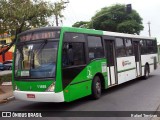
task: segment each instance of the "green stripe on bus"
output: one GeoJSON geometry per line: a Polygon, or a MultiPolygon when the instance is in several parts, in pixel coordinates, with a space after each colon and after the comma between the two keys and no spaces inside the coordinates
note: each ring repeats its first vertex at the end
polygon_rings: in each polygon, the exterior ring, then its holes
{"type": "Polygon", "coordinates": [[[135,68],[134,66],[134,68],[124,69],[126,70],[116,71],[119,73],[132,70],[137,68],[135,68]]]}
{"type": "Polygon", "coordinates": [[[103,31],[99,30],[95,30],[82,28],[77,28],[71,27],[73,28],[69,27],[62,27],[63,32],[68,32],[81,33],[91,34],[98,35],[103,35],[103,31]]]}
{"type": "Polygon", "coordinates": [[[70,85],[78,84],[84,82],[91,81],[91,79],[82,81],[78,82],[72,83],[70,85]]]}

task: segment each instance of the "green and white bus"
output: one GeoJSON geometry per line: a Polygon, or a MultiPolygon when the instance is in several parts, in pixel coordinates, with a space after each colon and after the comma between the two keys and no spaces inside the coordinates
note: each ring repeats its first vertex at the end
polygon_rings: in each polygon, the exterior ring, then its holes
{"type": "Polygon", "coordinates": [[[147,79],[150,73],[156,69],[158,64],[157,43],[155,38],[128,34],[95,30],[81,28],[65,27],[45,27],[26,31],[18,35],[14,54],[13,71],[13,86],[14,94],[15,98],[22,100],[32,101],[49,102],[68,102],[90,95],[96,99],[100,98],[102,89],[106,89],[113,86],[121,84],[128,81],[142,76],[147,79]]]}

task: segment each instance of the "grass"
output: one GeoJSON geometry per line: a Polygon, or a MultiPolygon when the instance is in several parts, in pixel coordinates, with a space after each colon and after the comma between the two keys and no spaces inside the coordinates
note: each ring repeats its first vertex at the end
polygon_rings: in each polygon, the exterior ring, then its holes
{"type": "Polygon", "coordinates": [[[4,82],[11,82],[12,80],[12,74],[5,74],[7,75],[0,76],[0,85],[4,82]]]}

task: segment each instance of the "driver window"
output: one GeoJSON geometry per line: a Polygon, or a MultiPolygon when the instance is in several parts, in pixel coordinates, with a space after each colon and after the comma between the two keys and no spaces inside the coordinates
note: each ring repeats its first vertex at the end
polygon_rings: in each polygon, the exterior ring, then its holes
{"type": "Polygon", "coordinates": [[[83,34],[82,34],[66,33],[65,36],[63,46],[62,61],[63,67],[68,67],[72,66],[81,65],[85,64],[85,57],[84,46],[84,42],[82,42],[78,39],[83,39],[83,34]]]}

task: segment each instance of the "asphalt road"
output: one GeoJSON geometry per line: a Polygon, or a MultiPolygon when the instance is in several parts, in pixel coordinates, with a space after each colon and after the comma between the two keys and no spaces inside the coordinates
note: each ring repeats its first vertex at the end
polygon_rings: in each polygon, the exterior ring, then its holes
{"type": "MultiPolygon", "coordinates": [[[[121,85],[113,87],[109,89],[104,91],[101,98],[98,100],[91,100],[90,97],[86,97],[70,103],[50,103],[30,102],[26,101],[14,100],[8,103],[0,105],[0,111],[51,111],[50,114],[54,113],[54,111],[155,111],[157,110],[159,105],[160,105],[160,68],[158,68],[155,72],[150,74],[151,75],[149,79],[145,80],[138,79],[130,81],[121,85]]],[[[54,116],[54,120],[69,120],[69,119],[73,120],[77,120],[84,119],[83,117],[55,117],[54,116]]],[[[113,118],[107,118],[107,120],[109,119],[114,120],[128,120],[133,119],[135,120],[135,118],[124,118],[120,117],[120,118],[115,117],[113,118]]],[[[87,119],[92,120],[97,120],[102,119],[106,120],[106,118],[102,117],[87,117],[87,119]]],[[[136,120],[148,120],[152,119],[148,117],[146,118],[136,118],[136,120]]],[[[42,118],[45,119],[53,119],[53,118],[50,117],[46,118],[42,118]]]]}

